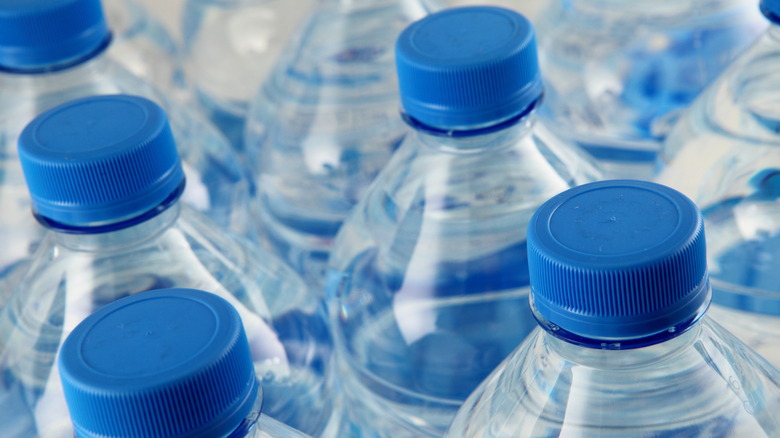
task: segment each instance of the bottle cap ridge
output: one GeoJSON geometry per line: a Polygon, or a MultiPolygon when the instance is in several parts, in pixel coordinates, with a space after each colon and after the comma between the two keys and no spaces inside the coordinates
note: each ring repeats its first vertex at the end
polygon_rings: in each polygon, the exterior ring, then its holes
{"type": "Polygon", "coordinates": [[[40,68],[62,64],[87,55],[105,44],[110,37],[100,0],[0,0],[0,68],[16,70],[40,68]]]}

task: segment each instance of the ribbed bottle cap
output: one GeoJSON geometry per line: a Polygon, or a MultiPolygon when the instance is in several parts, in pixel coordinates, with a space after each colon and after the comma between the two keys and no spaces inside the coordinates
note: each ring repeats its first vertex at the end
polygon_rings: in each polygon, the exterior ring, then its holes
{"type": "Polygon", "coordinates": [[[708,305],[711,293],[708,286],[704,234],[701,213],[691,200],[673,189],[649,182],[624,180],[591,183],[568,190],[549,200],[538,209],[528,226],[528,251],[532,298],[536,311],[549,322],[567,331],[587,338],[604,339],[637,339],[658,334],[692,319],[708,305]]]}
{"type": "Polygon", "coordinates": [[[100,309],[78,325],[63,343],[58,361],[60,375],[74,428],[77,437],[101,438],[164,437],[212,438],[226,435],[238,427],[251,411],[259,391],[247,339],[238,313],[227,301],[210,293],[188,289],[164,289],[141,293],[119,300],[100,309]]]}
{"type": "Polygon", "coordinates": [[[124,95],[90,97],[69,102],[45,112],[37,117],[24,129],[19,139],[19,155],[35,210],[45,218],[68,225],[87,225],[118,221],[152,210],[173,193],[183,181],[184,177],[179,157],[166,115],[158,105],[144,98],[124,95]]]}
{"type": "Polygon", "coordinates": [[[481,125],[507,118],[520,113],[541,96],[543,88],[538,66],[537,53],[534,31],[530,22],[520,14],[504,8],[479,6],[449,9],[426,17],[406,28],[398,38],[396,46],[396,60],[402,105],[407,114],[426,125],[439,128],[481,125]]]}
{"type": "Polygon", "coordinates": [[[780,0],[760,0],[760,9],[764,16],[771,21],[776,24],[780,23],[780,0]]]}
{"type": "Polygon", "coordinates": [[[0,0],[0,66],[12,69],[32,68],[60,64],[86,55],[98,48],[108,40],[110,34],[104,16],[100,0],[0,0]]]}

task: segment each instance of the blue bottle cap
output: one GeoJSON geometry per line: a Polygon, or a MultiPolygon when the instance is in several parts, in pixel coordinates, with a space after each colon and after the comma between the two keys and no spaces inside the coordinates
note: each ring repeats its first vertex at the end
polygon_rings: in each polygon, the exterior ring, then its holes
{"type": "Polygon", "coordinates": [[[518,13],[504,8],[479,6],[448,9],[426,17],[412,24],[401,33],[396,44],[396,61],[402,105],[407,114],[422,123],[436,128],[463,127],[488,124],[519,114],[542,96],[543,86],[539,71],[534,31],[530,22],[518,13]]]}
{"type": "Polygon", "coordinates": [[[780,0],[760,0],[760,9],[763,14],[767,19],[776,24],[780,24],[780,0]]]}
{"type": "Polygon", "coordinates": [[[62,64],[85,56],[106,44],[110,37],[100,0],[0,0],[0,67],[7,69],[27,69],[62,64]]]}
{"type": "Polygon", "coordinates": [[[677,191],[661,185],[642,181],[616,180],[591,183],[568,190],[549,200],[538,209],[528,226],[528,250],[532,303],[537,313],[548,322],[566,331],[589,339],[612,340],[627,340],[651,337],[667,331],[674,332],[681,325],[699,317],[708,306],[711,294],[707,275],[704,232],[701,213],[692,201],[677,191]]]}
{"type": "Polygon", "coordinates": [[[124,95],[90,97],[69,102],[42,113],[25,128],[19,138],[19,155],[34,207],[40,216],[59,223],[76,226],[86,226],[124,220],[152,210],[175,192],[184,181],[183,171],[166,115],[158,105],[144,98],[124,95]]]}
{"type": "Polygon", "coordinates": [[[167,437],[210,438],[224,436],[236,429],[249,414],[257,399],[259,390],[246,335],[239,315],[227,301],[211,293],[188,289],[164,289],[139,293],[119,300],[100,309],[80,323],[63,343],[58,360],[59,370],[76,437],[102,438],[111,437],[167,437]]]}

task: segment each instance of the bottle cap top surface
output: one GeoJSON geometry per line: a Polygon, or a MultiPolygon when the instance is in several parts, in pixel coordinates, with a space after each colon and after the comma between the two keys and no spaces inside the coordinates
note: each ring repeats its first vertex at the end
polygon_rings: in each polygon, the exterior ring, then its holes
{"type": "Polygon", "coordinates": [[[121,299],[98,310],[76,327],[63,343],[58,364],[65,395],[77,437],[210,437],[223,436],[236,429],[249,414],[259,391],[246,335],[239,314],[227,301],[213,294],[193,289],[165,289],[143,292],[121,299]]]}
{"type": "Polygon", "coordinates": [[[661,333],[692,319],[708,305],[711,294],[708,284],[704,231],[701,213],[691,200],[673,189],[648,181],[616,180],[591,183],[568,190],[549,200],[538,209],[528,226],[528,255],[533,304],[537,313],[556,326],[583,337],[601,339],[636,339],[661,333]]]}
{"type": "Polygon", "coordinates": [[[82,226],[112,222],[134,217],[156,208],[180,187],[184,180],[182,166],[165,112],[155,103],[145,98],[123,95],[89,97],[68,102],[40,114],[23,131],[19,139],[19,155],[34,208],[38,214],[50,220],[69,225],[82,226]]]}
{"type": "Polygon", "coordinates": [[[475,6],[448,9],[428,16],[412,24],[401,33],[396,44],[396,61],[402,104],[406,113],[423,124],[439,128],[462,127],[488,124],[518,115],[541,97],[543,89],[538,64],[535,36],[532,24],[523,16],[511,10],[497,7],[475,6]]]}

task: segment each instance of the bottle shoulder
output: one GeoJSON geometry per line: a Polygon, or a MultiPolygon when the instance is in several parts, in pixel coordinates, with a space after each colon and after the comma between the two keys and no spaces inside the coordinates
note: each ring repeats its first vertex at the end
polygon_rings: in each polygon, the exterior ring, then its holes
{"type": "Polygon", "coordinates": [[[15,297],[26,306],[31,306],[38,300],[49,300],[53,294],[64,293],[72,300],[99,294],[108,302],[128,294],[154,289],[176,287],[201,289],[219,294],[241,296],[252,301],[256,311],[267,316],[307,304],[307,290],[297,275],[273,255],[248,244],[223,231],[207,217],[185,205],[180,205],[180,214],[172,208],[147,222],[109,233],[72,235],[47,231],[23,279],[16,287],[15,297]],[[279,299],[279,294],[285,294],[286,300],[279,299]]]}
{"type": "Polygon", "coordinates": [[[581,359],[582,347],[573,347],[546,334],[539,329],[499,367],[465,403],[450,430],[450,437],[480,436],[489,429],[496,437],[544,436],[551,431],[574,433],[580,436],[596,436],[598,431],[611,430],[618,436],[632,436],[640,431],[700,437],[718,436],[729,437],[747,436],[770,437],[780,432],[780,421],[772,416],[779,406],[778,371],[706,316],[699,325],[680,336],[669,346],[663,344],[632,350],[588,350],[586,363],[581,359]]]}
{"type": "MultiPolygon", "coordinates": [[[[386,240],[413,237],[421,243],[426,239],[439,240],[442,245],[449,239],[468,238],[477,230],[511,233],[521,237],[525,234],[524,225],[540,204],[565,189],[601,178],[598,169],[573,146],[558,139],[540,123],[521,136],[500,133],[489,138],[440,138],[410,133],[344,224],[341,241],[348,240],[348,234],[367,233],[374,236],[367,241],[385,240],[384,246],[391,244],[386,240]]],[[[336,243],[336,254],[348,242],[336,243]]],[[[450,239],[453,247],[464,242],[450,239]]]]}
{"type": "Polygon", "coordinates": [[[699,96],[676,124],[661,147],[656,168],[658,181],[678,189],[705,207],[729,196],[746,196],[754,191],[750,179],[758,170],[772,168],[779,157],[778,151],[777,128],[780,124],[780,115],[775,108],[780,96],[774,85],[780,77],[775,70],[780,57],[780,38],[774,26],[746,51],[714,82],[699,96]],[[728,193],[720,193],[725,189],[728,193]]]}

